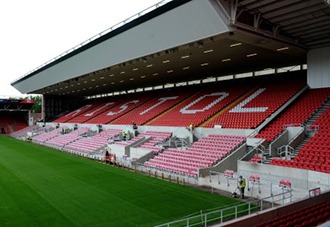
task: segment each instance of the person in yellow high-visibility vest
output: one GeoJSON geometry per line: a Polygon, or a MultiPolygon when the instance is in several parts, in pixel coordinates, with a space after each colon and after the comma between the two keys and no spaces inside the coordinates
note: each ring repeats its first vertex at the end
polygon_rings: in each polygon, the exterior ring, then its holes
{"type": "Polygon", "coordinates": [[[241,196],[244,200],[244,193],[246,185],[246,179],[242,177],[244,176],[240,176],[239,179],[239,186],[241,194],[241,196]]]}
{"type": "Polygon", "coordinates": [[[192,133],[194,130],[194,125],[192,124],[189,125],[189,129],[192,133]]]}

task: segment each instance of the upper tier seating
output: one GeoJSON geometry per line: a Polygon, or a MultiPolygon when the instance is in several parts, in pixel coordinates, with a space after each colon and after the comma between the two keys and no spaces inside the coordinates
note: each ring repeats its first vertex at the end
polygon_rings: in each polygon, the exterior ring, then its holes
{"type": "MultiPolygon", "coordinates": [[[[123,98],[116,101],[116,106],[111,106],[111,108],[103,112],[97,116],[91,119],[84,123],[93,124],[104,124],[109,123],[120,117],[124,115],[135,108],[136,108],[141,105],[153,98],[148,95],[142,94],[140,95],[135,97],[123,98]]],[[[132,124],[132,122],[126,122],[126,124],[132,124]]]]}
{"type": "Polygon", "coordinates": [[[289,80],[286,78],[279,78],[276,80],[271,80],[267,81],[259,86],[243,100],[235,106],[226,110],[225,112],[216,117],[205,125],[208,127],[214,127],[214,125],[220,125],[225,128],[255,128],[287,101],[295,94],[307,84],[297,77],[293,77],[294,79],[289,80]]]}
{"type": "Polygon", "coordinates": [[[65,150],[66,149],[83,152],[90,152],[98,150],[105,146],[108,142],[109,138],[114,137],[120,134],[122,130],[118,129],[107,129],[91,137],[84,137],[69,144],[65,146],[65,150]]]}
{"type": "Polygon", "coordinates": [[[82,127],[78,129],[66,134],[62,134],[49,140],[45,142],[46,144],[51,145],[57,147],[63,147],[63,146],[72,142],[80,138],[80,134],[81,135],[87,132],[88,132],[89,128],[87,127],[82,127]]]}
{"type": "MultiPolygon", "coordinates": [[[[176,105],[178,103],[185,99],[192,94],[192,92],[182,91],[178,92],[177,90],[172,92],[164,92],[158,95],[155,98],[133,110],[116,120],[110,123],[115,124],[130,124],[134,122],[139,125],[144,124],[154,118],[160,114],[176,105]]],[[[179,121],[181,119],[176,119],[179,121]]],[[[163,124],[158,124],[161,125],[163,124]]]]}
{"type": "Polygon", "coordinates": [[[146,166],[168,171],[175,172],[175,173],[188,175],[196,177],[198,173],[198,168],[204,168],[209,167],[213,165],[217,162],[225,157],[245,141],[245,137],[236,136],[216,135],[211,135],[200,139],[196,142],[187,150],[181,150],[170,148],[162,153],[160,153],[156,156],[143,164],[146,166]]]}
{"type": "Polygon", "coordinates": [[[185,126],[187,127],[191,124],[195,126],[199,126],[200,124],[208,119],[226,106],[234,100],[249,90],[249,86],[243,85],[239,85],[235,86],[231,85],[232,86],[219,86],[215,88],[207,89],[201,92],[195,92],[195,94],[169,111],[151,121],[148,125],[173,126],[185,126]]]}
{"type": "Polygon", "coordinates": [[[112,101],[108,100],[108,101],[99,102],[95,103],[95,105],[82,113],[71,119],[66,122],[68,123],[75,123],[80,124],[85,122],[91,119],[108,110],[118,104],[118,101],[112,101]]]}
{"type": "Polygon", "coordinates": [[[83,106],[78,109],[68,113],[63,116],[62,116],[52,122],[61,123],[68,122],[70,120],[85,113],[86,112],[91,110],[95,108],[100,104],[98,103],[90,103],[83,106]]]}
{"type": "Polygon", "coordinates": [[[313,123],[314,127],[318,126],[319,130],[300,150],[298,155],[292,160],[273,159],[271,164],[276,165],[305,169],[317,171],[321,172],[330,173],[330,120],[329,122],[330,116],[330,108],[326,108],[328,109],[313,123]]]}
{"type": "Polygon", "coordinates": [[[274,227],[283,226],[287,227],[296,226],[318,226],[325,222],[330,221],[330,202],[328,201],[322,201],[322,202],[304,207],[297,210],[281,216],[277,217],[265,222],[264,222],[254,226],[257,227],[274,227]]]}
{"type": "Polygon", "coordinates": [[[260,138],[266,138],[267,142],[269,142],[273,140],[277,134],[278,134],[283,130],[286,125],[300,125],[305,123],[305,122],[315,111],[330,95],[330,89],[317,89],[309,90],[300,97],[279,116],[273,121],[255,137],[260,138]]]}

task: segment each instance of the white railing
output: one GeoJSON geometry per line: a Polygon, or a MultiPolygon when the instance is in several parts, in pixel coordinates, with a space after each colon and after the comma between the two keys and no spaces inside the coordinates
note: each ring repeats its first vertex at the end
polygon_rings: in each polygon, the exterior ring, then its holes
{"type": "Polygon", "coordinates": [[[177,220],[163,224],[158,225],[155,227],[185,226],[207,226],[221,223],[254,213],[254,212],[258,212],[266,209],[271,208],[278,204],[283,204],[284,200],[292,197],[292,190],[286,190],[281,193],[274,195],[258,200],[229,207],[217,209],[210,211],[200,211],[199,214],[193,214],[192,216],[183,218],[179,220],[177,220]],[[272,202],[266,202],[270,200],[272,202]]]}
{"type": "Polygon", "coordinates": [[[68,50],[62,53],[48,61],[42,64],[36,68],[30,71],[24,75],[15,80],[10,83],[14,83],[30,74],[57,60],[66,55],[93,41],[106,34],[140,17],[164,5],[172,1],[173,0],[163,0],[153,5],[134,15],[120,22],[101,32],[88,39],[68,50]]]}

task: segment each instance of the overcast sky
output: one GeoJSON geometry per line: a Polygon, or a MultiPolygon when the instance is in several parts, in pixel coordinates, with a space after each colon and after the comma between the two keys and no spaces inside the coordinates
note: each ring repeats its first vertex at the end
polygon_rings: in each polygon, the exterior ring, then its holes
{"type": "Polygon", "coordinates": [[[1,27],[0,44],[0,97],[19,96],[22,94],[11,86],[10,83],[51,59],[95,35],[139,12],[161,1],[162,0],[55,0],[9,0],[5,1],[0,1],[0,23],[1,27]]]}

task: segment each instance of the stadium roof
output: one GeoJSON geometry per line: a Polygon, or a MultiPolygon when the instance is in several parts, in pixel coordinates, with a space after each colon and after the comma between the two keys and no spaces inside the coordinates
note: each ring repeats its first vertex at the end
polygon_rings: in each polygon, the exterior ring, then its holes
{"type": "MultiPolygon", "coordinates": [[[[29,93],[56,95],[63,95],[86,96],[134,89],[201,79],[205,79],[214,76],[218,77],[230,74],[234,74],[292,65],[305,64],[307,51],[312,48],[330,46],[330,6],[325,0],[308,1],[304,0],[245,0],[241,1],[233,0],[215,0],[211,2],[220,17],[219,22],[224,22],[229,28],[224,32],[165,49],[132,59],[76,77],[36,89],[27,91],[29,93]]],[[[19,84],[57,64],[104,41],[133,28],[138,25],[161,15],[194,0],[174,0],[100,37],[34,71],[12,83],[18,90],[22,90],[19,84]]],[[[189,15],[192,20],[196,15],[189,15]]]]}
{"type": "Polygon", "coordinates": [[[277,30],[285,33],[299,44],[304,46],[307,48],[316,48],[330,45],[330,1],[320,0],[275,0],[243,0],[238,2],[239,11],[243,11],[255,16],[260,16],[260,20],[266,21],[272,24],[273,28],[277,30]]]}

